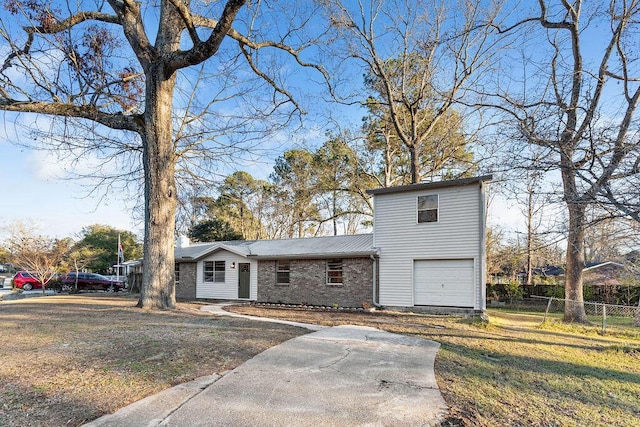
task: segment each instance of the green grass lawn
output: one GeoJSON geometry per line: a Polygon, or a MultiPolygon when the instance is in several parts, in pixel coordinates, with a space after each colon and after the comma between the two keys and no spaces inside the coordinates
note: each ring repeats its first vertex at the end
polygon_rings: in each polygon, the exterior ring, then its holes
{"type": "Polygon", "coordinates": [[[453,402],[454,414],[469,425],[576,426],[640,426],[640,328],[610,325],[607,335],[601,335],[599,324],[588,326],[563,324],[555,314],[543,325],[539,313],[517,313],[492,309],[489,313],[491,321],[488,325],[473,325],[464,338],[455,335],[439,338],[442,347],[438,355],[436,372],[448,402],[453,402]]]}

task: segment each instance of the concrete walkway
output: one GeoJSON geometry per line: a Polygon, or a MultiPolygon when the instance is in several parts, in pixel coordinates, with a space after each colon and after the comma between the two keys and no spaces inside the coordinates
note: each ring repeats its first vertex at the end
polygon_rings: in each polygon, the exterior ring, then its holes
{"type": "MultiPolygon", "coordinates": [[[[290,340],[257,355],[232,371],[199,379],[170,389],[149,397],[86,425],[93,426],[354,426],[435,426],[446,416],[448,409],[437,387],[433,369],[435,356],[440,344],[431,341],[384,332],[373,328],[357,326],[343,326],[327,328],[293,322],[275,321],[309,328],[317,331],[290,340]]],[[[227,313],[218,305],[203,308],[209,312],[237,317],[252,317],[227,313]]],[[[253,320],[274,321],[271,319],[259,318],[253,320]]]]}

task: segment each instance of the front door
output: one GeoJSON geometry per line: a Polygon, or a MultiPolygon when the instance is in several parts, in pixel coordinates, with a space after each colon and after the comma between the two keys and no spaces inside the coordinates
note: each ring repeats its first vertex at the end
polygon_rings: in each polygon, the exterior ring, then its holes
{"type": "Polygon", "coordinates": [[[250,263],[239,263],[239,273],[238,294],[238,298],[250,298],[250,263]]]}

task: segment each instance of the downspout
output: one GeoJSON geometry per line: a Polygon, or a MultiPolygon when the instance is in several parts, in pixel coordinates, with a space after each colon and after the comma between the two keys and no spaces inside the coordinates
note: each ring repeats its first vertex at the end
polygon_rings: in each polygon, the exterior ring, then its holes
{"type": "Polygon", "coordinates": [[[379,303],[376,301],[377,281],[377,260],[375,256],[374,255],[370,255],[371,260],[373,261],[372,276],[372,302],[375,307],[381,307],[379,303]]]}
{"type": "Polygon", "coordinates": [[[486,216],[487,212],[486,199],[486,190],[487,186],[484,181],[480,180],[480,198],[479,202],[480,218],[480,260],[480,311],[485,314],[486,310],[486,256],[487,258],[486,249],[486,216]]]}

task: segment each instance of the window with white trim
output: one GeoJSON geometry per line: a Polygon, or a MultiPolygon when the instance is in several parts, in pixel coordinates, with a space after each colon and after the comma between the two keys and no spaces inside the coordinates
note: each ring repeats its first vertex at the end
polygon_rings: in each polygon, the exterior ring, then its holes
{"type": "Polygon", "coordinates": [[[177,286],[179,284],[180,280],[180,265],[179,263],[175,263],[174,272],[174,282],[177,286]]]}
{"type": "Polygon", "coordinates": [[[290,260],[278,260],[276,267],[276,284],[290,284],[290,260]]]}
{"type": "Polygon", "coordinates": [[[329,285],[339,285],[343,284],[343,262],[340,258],[339,260],[328,260],[326,263],[326,283],[329,285]]]}
{"type": "Polygon", "coordinates": [[[437,193],[436,195],[418,196],[417,201],[417,219],[418,223],[438,222],[439,199],[437,193]]]}
{"type": "Polygon", "coordinates": [[[225,261],[204,261],[203,266],[203,276],[204,282],[225,282],[225,261]]]}
{"type": "Polygon", "coordinates": [[[225,282],[225,261],[215,261],[214,270],[215,268],[214,275],[214,282],[225,282]]]}

